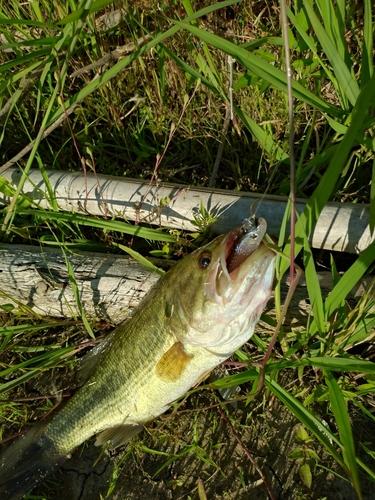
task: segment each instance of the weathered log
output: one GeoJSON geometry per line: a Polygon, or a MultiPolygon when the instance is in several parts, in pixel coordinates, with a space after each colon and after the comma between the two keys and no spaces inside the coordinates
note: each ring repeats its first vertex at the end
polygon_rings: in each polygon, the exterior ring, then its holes
{"type": "MultiPolygon", "coordinates": [[[[65,172],[52,170],[47,173],[58,204],[61,210],[98,215],[118,216],[132,221],[136,220],[164,226],[192,230],[197,230],[192,221],[199,216],[200,203],[218,219],[212,226],[213,233],[226,233],[249,216],[249,208],[254,201],[262,197],[258,194],[171,185],[153,185],[111,176],[88,174],[86,178],[81,172],[65,172]]],[[[371,236],[369,225],[369,205],[328,203],[323,210],[314,230],[310,236],[312,247],[346,252],[357,253],[367,248],[375,236],[371,236]]],[[[286,199],[274,196],[266,196],[259,205],[258,214],[267,220],[269,234],[277,238],[286,205],[286,199]]],[[[49,208],[47,198],[44,194],[47,190],[39,170],[31,170],[28,181],[24,184],[23,193],[36,202],[40,207],[49,208]]],[[[3,175],[13,186],[17,186],[22,174],[18,168],[9,168],[3,175]]],[[[296,208],[300,213],[305,206],[306,200],[298,199],[296,208]]],[[[8,204],[10,198],[0,193],[0,204],[8,204]]]]}
{"type": "MultiPolygon", "coordinates": [[[[0,305],[12,303],[18,309],[17,301],[28,306],[41,315],[69,318],[80,315],[68,273],[64,256],[60,249],[48,247],[44,248],[22,245],[0,244],[0,274],[2,278],[0,284],[0,305]]],[[[136,307],[145,294],[159,279],[158,275],[146,269],[139,263],[125,256],[80,251],[67,255],[73,269],[81,303],[86,315],[91,319],[104,319],[116,325],[129,316],[132,309],[136,307]]],[[[304,279],[298,287],[289,310],[287,323],[294,329],[305,327],[310,308],[307,300],[308,296],[304,279]]],[[[332,289],[332,281],[329,273],[320,273],[319,278],[323,295],[326,296],[332,289]]],[[[363,294],[363,287],[359,285],[353,289],[351,297],[363,294]]],[[[271,299],[266,312],[274,317],[273,300],[271,299]]],[[[287,285],[283,284],[283,294],[286,295],[287,285]]]]}
{"type": "MultiPolygon", "coordinates": [[[[36,314],[68,318],[80,315],[67,269],[65,258],[61,250],[56,248],[42,248],[25,245],[0,244],[0,273],[1,277],[0,290],[0,305],[11,304],[20,309],[17,301],[33,309],[36,314]]],[[[86,315],[92,319],[106,319],[116,325],[128,316],[131,309],[136,307],[145,294],[159,277],[134,260],[121,256],[89,252],[77,252],[67,255],[74,272],[74,278],[78,287],[80,301],[86,315]]]]}

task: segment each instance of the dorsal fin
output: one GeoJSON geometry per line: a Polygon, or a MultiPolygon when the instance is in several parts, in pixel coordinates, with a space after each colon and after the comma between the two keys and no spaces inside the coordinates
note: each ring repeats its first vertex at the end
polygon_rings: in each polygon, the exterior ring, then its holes
{"type": "Polygon", "coordinates": [[[82,386],[90,377],[94,371],[100,359],[102,354],[110,345],[112,341],[113,336],[116,331],[116,329],[112,332],[105,338],[96,346],[85,355],[82,360],[79,368],[77,373],[76,380],[78,386],[82,386]]]}

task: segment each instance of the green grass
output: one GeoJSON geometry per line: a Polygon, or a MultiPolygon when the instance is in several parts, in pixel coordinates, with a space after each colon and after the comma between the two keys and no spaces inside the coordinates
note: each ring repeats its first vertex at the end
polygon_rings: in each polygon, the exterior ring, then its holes
{"type": "MultiPolygon", "coordinates": [[[[289,156],[285,64],[277,3],[272,15],[262,2],[206,2],[198,12],[193,2],[159,4],[150,0],[134,4],[104,0],[57,2],[49,0],[22,3],[11,0],[0,6],[0,80],[1,164],[5,164],[33,140],[32,150],[18,161],[24,175],[16,190],[1,181],[0,190],[13,196],[11,204],[0,212],[3,241],[20,243],[61,244],[62,249],[99,242],[110,250],[120,249],[145,262],[152,248],[142,243],[143,256],[127,245],[133,236],[157,242],[152,250],[168,256],[181,252],[181,242],[175,233],[109,220],[59,212],[46,171],[50,167],[66,170],[80,171],[83,158],[98,172],[148,180],[156,173],[158,180],[207,186],[219,144],[228,98],[228,57],[234,57],[234,95],[237,126],[230,127],[215,185],[220,188],[265,191],[272,174],[271,194],[289,194],[289,156]],[[42,212],[21,192],[30,168],[39,168],[45,179],[50,210],[42,212]],[[71,78],[72,72],[101,58],[108,52],[148,34],[151,38],[139,48],[105,67],[71,78]],[[94,24],[99,16],[116,9],[119,4],[126,7],[121,23],[101,30],[94,24]],[[61,126],[44,138],[42,134],[73,106],[77,106],[61,126]],[[157,154],[164,157],[156,170],[157,154]]],[[[361,499],[361,481],[375,481],[375,474],[361,459],[353,436],[349,409],[355,405],[366,418],[373,418],[369,408],[375,392],[371,345],[375,325],[374,298],[371,289],[352,310],[345,299],[360,278],[373,271],[375,250],[374,242],[339,276],[333,256],[329,261],[334,285],[328,297],[322,296],[317,276],[316,253],[309,246],[308,239],[326,201],[346,201],[370,204],[370,227],[375,228],[374,174],[374,119],[375,77],[373,69],[373,39],[374,13],[370,0],[357,7],[346,2],[300,0],[293,3],[288,11],[292,62],[298,196],[308,198],[307,206],[297,220],[295,250],[304,268],[312,313],[301,332],[283,331],[282,345],[276,347],[275,358],[266,367],[267,394],[273,394],[293,413],[341,467],[361,499]],[[298,378],[307,377],[313,387],[303,398],[296,390],[283,388],[277,378],[286,370],[294,370],[298,378]],[[322,424],[316,401],[324,401],[325,410],[335,422],[331,431],[322,424]],[[369,359],[362,359],[360,346],[370,350],[369,359]]],[[[20,388],[43,371],[64,365],[74,353],[76,336],[45,345],[37,355],[33,350],[33,332],[58,326],[33,317],[26,306],[22,316],[16,316],[1,329],[2,375],[7,378],[0,388],[2,393],[20,388]]],[[[215,387],[252,383],[258,387],[259,371],[253,367],[214,383],[215,387]]],[[[200,461],[210,460],[196,438],[179,453],[195,453],[200,461]]],[[[290,255],[286,213],[278,244],[286,255],[290,255]]],[[[21,409],[9,405],[6,410],[11,422],[23,420],[21,409]]],[[[278,284],[289,266],[287,260],[279,258],[277,270],[278,284]]],[[[259,353],[267,351],[268,336],[254,337],[259,353]]],[[[90,336],[95,332],[81,305],[81,317],[90,336]]],[[[275,285],[276,312],[281,310],[280,284],[275,285]]],[[[374,452],[374,444],[359,443],[370,458],[374,452]]],[[[240,361],[253,361],[247,353],[238,353],[240,361]]],[[[75,286],[74,272],[70,269],[71,285],[75,286]]],[[[179,459],[174,453],[165,464],[179,459]]]]}

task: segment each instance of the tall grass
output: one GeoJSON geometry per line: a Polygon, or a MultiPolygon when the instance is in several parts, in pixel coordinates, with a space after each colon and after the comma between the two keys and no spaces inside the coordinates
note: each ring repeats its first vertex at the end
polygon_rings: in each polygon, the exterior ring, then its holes
{"type": "MultiPolygon", "coordinates": [[[[271,20],[256,10],[258,6],[231,0],[209,5],[197,11],[193,2],[185,0],[177,7],[146,2],[139,6],[105,0],[58,3],[46,0],[24,3],[12,1],[0,7],[1,59],[0,86],[3,128],[0,137],[3,164],[33,140],[31,152],[19,161],[24,173],[10,206],[1,212],[3,237],[9,241],[44,238],[48,231],[41,221],[49,221],[58,240],[64,242],[77,232],[91,238],[84,226],[97,227],[103,235],[115,231],[173,243],[174,236],[147,228],[137,228],[118,221],[100,221],[89,217],[59,213],[45,169],[50,163],[59,168],[76,169],[89,150],[95,159],[97,171],[150,178],[157,155],[166,150],[165,160],[157,172],[158,178],[206,185],[213,162],[212,146],[220,137],[224,110],[228,103],[227,57],[235,58],[235,113],[242,135],[230,130],[223,157],[232,174],[220,172],[217,181],[222,187],[265,189],[272,172],[276,170],[271,192],[287,194],[289,178],[285,167],[289,161],[286,98],[287,83],[284,69],[283,46],[277,15],[271,20]],[[21,193],[31,167],[38,166],[45,176],[51,210],[43,212],[34,208],[21,193]],[[121,45],[149,34],[150,40],[107,66],[70,79],[72,72],[101,58],[112,46],[121,45]],[[124,8],[120,22],[100,31],[95,23],[99,15],[112,13],[120,6],[124,8]],[[44,138],[45,131],[64,116],[69,126],[44,138]],[[223,34],[218,27],[221,12],[236,19],[223,34]],[[167,149],[171,125],[179,123],[177,132],[167,149]],[[244,27],[250,25],[256,38],[247,42],[244,27]]],[[[297,194],[310,198],[296,225],[296,242],[290,242],[283,225],[278,244],[287,256],[292,243],[303,261],[312,313],[303,332],[283,332],[282,348],[266,368],[266,386],[311,432],[341,466],[361,499],[361,477],[374,482],[375,473],[359,459],[353,436],[348,408],[356,405],[368,419],[367,401],[374,395],[374,364],[360,356],[358,346],[367,345],[375,332],[374,293],[367,293],[352,311],[345,298],[360,278],[374,269],[375,242],[370,245],[341,276],[332,257],[331,265],[334,287],[328,297],[322,297],[309,236],[327,200],[349,199],[353,202],[371,202],[370,227],[375,228],[374,187],[368,183],[374,179],[374,120],[375,77],[373,69],[373,5],[367,0],[358,8],[341,0],[295,1],[288,10],[296,120],[297,194]],[[305,399],[277,384],[277,375],[288,368],[311,381],[313,388],[305,399]],[[335,423],[333,431],[324,426],[314,405],[317,386],[326,396],[327,407],[335,423]],[[313,371],[321,373],[317,382],[312,376],[313,371]]],[[[3,393],[70,355],[71,346],[19,361],[4,369],[8,375],[19,370],[23,373],[0,387],[3,393]]],[[[259,370],[252,368],[214,383],[217,388],[251,381],[258,387],[259,370]]],[[[280,282],[288,266],[286,259],[278,259],[275,310],[281,311],[280,282]]],[[[4,327],[2,349],[10,349],[13,337],[8,327],[4,327]]],[[[253,337],[260,351],[267,351],[267,338],[253,337]]],[[[240,360],[252,362],[246,353],[238,353],[240,360]]],[[[0,189],[5,192],[11,188],[2,182],[0,189]]],[[[369,455],[374,452],[362,445],[369,455]]]]}

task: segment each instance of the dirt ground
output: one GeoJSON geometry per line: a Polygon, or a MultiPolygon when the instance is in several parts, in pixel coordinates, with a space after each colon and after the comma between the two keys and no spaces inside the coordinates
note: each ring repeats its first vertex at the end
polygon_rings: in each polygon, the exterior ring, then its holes
{"type": "MultiPolygon", "coordinates": [[[[106,498],[113,500],[147,499],[152,500],[203,499],[198,490],[198,481],[202,480],[207,500],[232,499],[266,500],[270,498],[257,470],[251,464],[226,423],[215,408],[190,411],[162,417],[162,422],[133,440],[131,444],[110,456],[104,453],[91,442],[78,449],[60,471],[42,487],[37,492],[51,499],[68,500],[98,500],[106,498]],[[167,461],[169,457],[180,453],[184,455],[169,463],[161,472],[155,474],[167,461]],[[115,465],[127,454],[120,468],[115,465]],[[110,485],[115,483],[115,489],[108,495],[110,485]],[[190,453],[186,451],[190,445],[190,453]]],[[[335,474],[345,475],[316,443],[313,448],[321,459],[320,465],[313,469],[312,488],[308,489],[301,481],[296,461],[287,457],[296,448],[295,435],[299,422],[276,401],[267,401],[265,406],[260,396],[248,406],[241,402],[236,409],[229,405],[229,411],[234,420],[242,424],[239,428],[241,438],[270,483],[276,499],[281,500],[354,500],[358,498],[349,482],[335,474]]],[[[187,406],[204,408],[213,402],[203,392],[188,400],[187,406]]],[[[358,440],[366,441],[375,432],[362,422],[356,422],[358,440]]],[[[373,500],[375,496],[375,485],[363,482],[364,500],[373,500]]],[[[375,462],[366,464],[374,470],[375,462]]]]}

